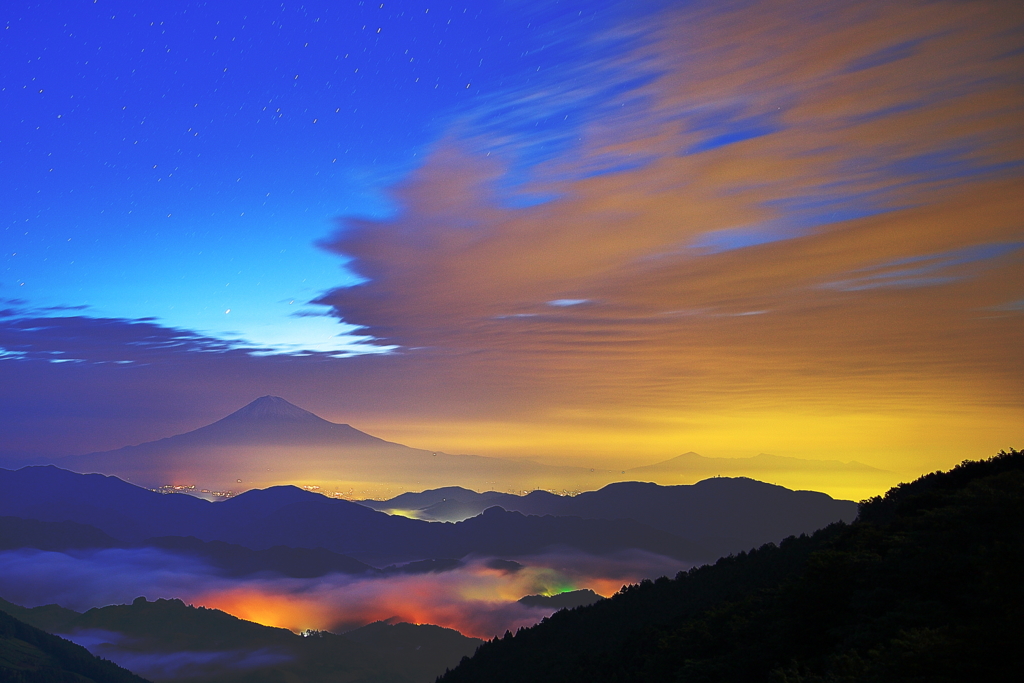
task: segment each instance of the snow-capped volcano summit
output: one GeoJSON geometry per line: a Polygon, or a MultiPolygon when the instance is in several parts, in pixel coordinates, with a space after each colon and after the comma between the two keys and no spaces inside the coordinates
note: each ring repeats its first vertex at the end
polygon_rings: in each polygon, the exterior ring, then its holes
{"type": "Polygon", "coordinates": [[[282,398],[270,394],[256,399],[238,410],[223,418],[220,422],[228,420],[237,421],[253,421],[257,422],[276,421],[305,422],[329,422],[309,411],[303,409],[282,398]]]}

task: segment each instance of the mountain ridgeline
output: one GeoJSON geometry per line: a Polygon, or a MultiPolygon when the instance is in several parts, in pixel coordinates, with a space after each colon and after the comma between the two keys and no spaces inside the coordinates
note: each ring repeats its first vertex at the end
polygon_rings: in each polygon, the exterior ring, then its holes
{"type": "Polygon", "coordinates": [[[558,612],[538,625],[483,644],[474,655],[440,678],[439,683],[619,683],[656,681],[809,683],[869,681],[959,682],[969,680],[1014,681],[1024,664],[1023,586],[1019,572],[1024,563],[1024,452],[1010,450],[982,462],[966,462],[948,472],[930,474],[863,503],[854,524],[835,523],[809,536],[794,537],[665,578],[624,587],[619,594],[590,606],[558,612]]]}
{"type": "Polygon", "coordinates": [[[362,491],[362,496],[376,495],[382,490],[421,490],[426,487],[461,486],[479,490],[495,487],[505,490],[592,490],[615,481],[652,480],[674,484],[690,483],[716,475],[743,476],[785,484],[792,488],[813,488],[823,473],[876,490],[892,483],[892,474],[859,463],[775,457],[763,454],[750,458],[705,458],[691,452],[661,463],[627,470],[547,465],[527,460],[514,460],[412,448],[367,434],[347,424],[330,422],[281,398],[266,395],[219,420],[189,432],[115,450],[53,459],[47,462],[73,471],[109,474],[149,487],[170,484],[192,484],[202,488],[233,491],[299,482],[332,487],[338,491],[362,491]]]}
{"type": "Polygon", "coordinates": [[[398,486],[410,490],[418,481],[438,486],[457,482],[472,486],[495,480],[519,485],[527,481],[548,482],[572,477],[581,481],[599,481],[586,468],[554,467],[526,461],[514,461],[470,455],[456,455],[413,448],[370,435],[347,424],[333,423],[276,396],[264,396],[215,422],[186,433],[115,450],[60,458],[52,464],[75,471],[104,473],[149,486],[173,483],[186,472],[191,482],[207,488],[225,490],[271,486],[287,482],[308,481],[334,485],[343,490],[352,485],[398,486]]]}
{"type": "Polygon", "coordinates": [[[3,610],[4,605],[0,600],[0,681],[7,683],[148,683],[146,680],[111,662],[96,657],[83,647],[51,634],[15,618],[3,610]]]}
{"type": "Polygon", "coordinates": [[[480,493],[456,487],[404,494],[387,501],[359,501],[374,509],[411,515],[421,519],[451,521],[468,518],[494,506],[528,515],[572,516],[593,519],[629,518],[653,528],[701,544],[703,554],[700,559],[713,560],[721,556],[794,534],[809,533],[837,520],[852,521],[858,511],[855,502],[835,500],[825,494],[811,491],[795,491],[745,478],[716,477],[690,485],[666,486],[643,482],[621,482],[574,496],[561,496],[538,490],[523,496],[491,491],[480,493]]]}
{"type": "MultiPolygon", "coordinates": [[[[440,626],[377,622],[341,635],[328,632],[308,632],[302,635],[240,619],[218,610],[190,606],[177,599],[149,601],[140,597],[131,604],[105,606],[80,613],[53,605],[28,609],[0,600],[0,681],[17,680],[5,677],[15,670],[3,663],[5,621],[21,620],[21,639],[30,638],[87,664],[96,659],[79,646],[39,631],[35,627],[90,642],[90,649],[108,659],[132,665],[132,669],[156,680],[179,680],[194,683],[269,683],[281,681],[302,681],[306,683],[332,683],[339,680],[381,683],[422,683],[474,651],[481,641],[440,626]]],[[[111,670],[104,677],[90,676],[96,683],[143,681],[108,662],[100,662],[111,670]]],[[[83,681],[75,678],[27,678],[23,681],[83,681]]],[[[98,663],[89,670],[100,671],[98,663]]]]}
{"type": "Polygon", "coordinates": [[[491,507],[475,517],[456,523],[428,522],[376,511],[357,503],[330,498],[289,486],[251,491],[216,504],[186,495],[162,495],[107,476],[78,474],[49,466],[0,471],[0,515],[44,522],[89,525],[93,529],[45,527],[30,528],[11,519],[0,525],[0,546],[58,550],[79,547],[123,547],[144,544],[200,556],[235,576],[264,567],[279,572],[291,562],[282,548],[302,549],[309,564],[356,574],[386,564],[441,558],[461,558],[472,553],[496,556],[530,555],[561,546],[597,555],[635,548],[685,562],[704,562],[789,535],[809,532],[833,521],[855,517],[855,504],[812,492],[798,492],[746,479],[718,478],[690,486],[662,487],[653,484],[621,483],[571,499],[537,493],[501,500],[506,504],[544,500],[556,515],[537,509],[543,516],[491,507]]]}

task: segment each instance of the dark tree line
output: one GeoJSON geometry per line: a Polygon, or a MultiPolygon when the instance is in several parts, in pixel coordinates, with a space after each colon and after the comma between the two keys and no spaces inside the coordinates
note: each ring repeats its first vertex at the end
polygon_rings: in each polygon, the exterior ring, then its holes
{"type": "Polygon", "coordinates": [[[0,610],[0,682],[10,683],[147,683],[145,679],[137,676],[111,662],[96,657],[83,647],[24,623],[0,610]]]}
{"type": "Polygon", "coordinates": [[[1024,452],[1012,450],[980,462],[966,462],[950,471],[933,473],[861,504],[857,522],[831,525],[809,536],[792,537],[667,578],[626,587],[617,595],[590,606],[559,612],[536,626],[483,644],[475,655],[438,679],[443,683],[645,683],[653,681],[810,683],[814,682],[1014,680],[1024,664],[1024,581],[1024,452]]]}

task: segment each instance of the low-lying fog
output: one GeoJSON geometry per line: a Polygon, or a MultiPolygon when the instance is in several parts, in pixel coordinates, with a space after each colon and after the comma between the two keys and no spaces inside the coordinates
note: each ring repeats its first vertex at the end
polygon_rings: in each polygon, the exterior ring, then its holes
{"type": "Polygon", "coordinates": [[[635,550],[600,557],[566,549],[555,549],[540,555],[517,557],[470,557],[449,571],[408,574],[365,575],[333,574],[311,579],[284,578],[268,574],[229,579],[195,559],[151,548],[61,553],[25,549],[0,553],[0,597],[27,607],[53,603],[79,611],[101,606],[130,603],[135,598],[178,598],[190,604],[223,610],[243,619],[300,632],[309,629],[342,632],[375,621],[396,617],[403,621],[435,624],[456,629],[466,635],[487,638],[536,623],[553,610],[517,603],[521,597],[533,594],[554,594],[586,587],[607,597],[628,583],[674,574],[689,567],[677,560],[635,550]]]}

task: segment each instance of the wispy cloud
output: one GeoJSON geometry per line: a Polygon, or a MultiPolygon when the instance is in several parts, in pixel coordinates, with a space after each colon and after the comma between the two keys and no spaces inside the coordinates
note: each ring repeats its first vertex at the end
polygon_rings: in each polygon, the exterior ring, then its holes
{"type": "MultiPolygon", "coordinates": [[[[154,362],[197,354],[237,354],[257,356],[276,355],[313,356],[341,358],[361,353],[380,353],[389,350],[364,335],[348,335],[352,343],[347,347],[334,346],[331,350],[323,351],[296,343],[287,343],[274,346],[256,345],[242,339],[211,336],[190,330],[167,326],[155,318],[126,319],[97,317],[84,314],[72,315],[67,313],[80,311],[83,307],[51,307],[40,309],[10,307],[0,311],[0,357],[56,363],[76,362],[125,364],[154,362]]],[[[314,315],[302,312],[297,315],[314,315]]]]}
{"type": "Polygon", "coordinates": [[[997,265],[997,259],[1011,254],[1024,247],[1024,243],[980,245],[943,253],[902,258],[893,261],[855,270],[847,278],[827,283],[823,287],[847,291],[855,291],[887,287],[922,287],[946,284],[971,277],[980,269],[997,265]]]}
{"type": "MultiPolygon", "coordinates": [[[[515,209],[503,201],[501,164],[485,154],[487,125],[445,141],[393,195],[403,211],[388,221],[345,220],[325,247],[347,257],[368,282],[328,293],[319,301],[408,353],[459,359],[446,376],[471,373],[496,387],[527,385],[532,405],[569,413],[571,406],[648,406],[654,412],[689,414],[699,406],[829,405],[831,411],[887,412],[903,400],[935,410],[949,401],[949,386],[959,386],[957,401],[1013,404],[1019,396],[1000,379],[1022,362],[1001,340],[1006,336],[974,312],[1019,297],[1019,251],[1006,246],[1020,243],[1021,118],[1012,32],[1022,19],[1012,5],[907,4],[895,10],[875,2],[827,3],[809,14],[801,4],[782,0],[756,4],[694,5],[657,15],[643,32],[655,38],[634,49],[654,78],[635,89],[645,104],[632,118],[609,117],[582,130],[581,155],[631,154],[646,161],[622,172],[587,177],[555,172],[583,161],[553,160],[530,189],[558,199],[515,209]],[[557,316],[545,302],[587,300],[588,306],[560,306],[557,316]]],[[[524,133],[507,137],[507,145],[532,144],[524,133]]]]}

